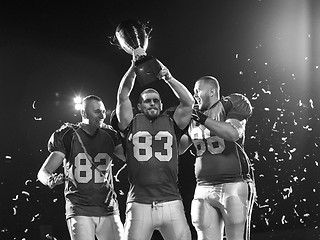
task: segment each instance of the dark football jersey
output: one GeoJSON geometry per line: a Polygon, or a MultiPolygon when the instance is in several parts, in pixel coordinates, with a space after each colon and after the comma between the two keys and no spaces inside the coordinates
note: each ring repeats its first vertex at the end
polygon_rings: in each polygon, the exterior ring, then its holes
{"type": "MultiPolygon", "coordinates": [[[[195,176],[199,185],[212,185],[229,182],[234,182],[251,178],[251,169],[249,160],[243,149],[244,137],[235,142],[225,140],[217,136],[204,126],[193,120],[192,119],[189,126],[188,133],[196,149],[195,176]]],[[[224,101],[220,101],[209,109],[203,112],[208,117],[218,121],[224,121],[229,118],[228,111],[230,108],[229,103],[224,101]]],[[[232,114],[232,118],[236,118],[240,121],[244,119],[243,115],[240,111],[238,114],[232,114]]]]}
{"type": "Polygon", "coordinates": [[[119,212],[116,200],[107,200],[107,196],[111,188],[104,183],[104,175],[109,164],[116,145],[120,145],[120,139],[117,133],[111,127],[107,126],[97,129],[93,136],[89,135],[79,125],[67,124],[63,125],[61,128],[53,133],[48,143],[48,148],[49,152],[59,151],[65,154],[64,166],[65,176],[67,180],[65,182],[66,216],[67,218],[78,215],[85,216],[104,216],[119,212]],[[87,152],[90,157],[87,156],[82,146],[76,133],[79,135],[87,152]],[[94,163],[103,174],[100,173],[92,164],[88,158],[91,158],[94,163]]]}
{"type": "Polygon", "coordinates": [[[126,150],[130,187],[127,202],[133,201],[143,203],[151,203],[154,201],[168,201],[181,199],[177,184],[178,164],[178,153],[177,148],[182,132],[177,126],[172,118],[165,114],[162,114],[152,122],[143,114],[135,115],[126,132],[126,150]]]}

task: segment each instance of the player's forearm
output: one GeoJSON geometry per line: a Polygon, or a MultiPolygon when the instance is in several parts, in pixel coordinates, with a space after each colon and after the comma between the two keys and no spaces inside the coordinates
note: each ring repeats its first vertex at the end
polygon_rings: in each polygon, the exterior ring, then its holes
{"type": "Polygon", "coordinates": [[[118,101],[125,101],[130,98],[129,97],[129,96],[134,86],[136,75],[133,68],[134,68],[133,62],[132,64],[122,78],[120,83],[117,95],[118,101]]]}
{"type": "Polygon", "coordinates": [[[38,178],[41,183],[48,186],[48,187],[52,189],[53,188],[57,185],[63,184],[65,179],[63,174],[61,173],[59,174],[55,173],[51,173],[44,168],[42,167],[38,173],[38,178]]]}
{"type": "Polygon", "coordinates": [[[134,86],[136,75],[134,71],[134,64],[133,61],[130,67],[123,77],[120,83],[117,95],[117,101],[116,112],[118,120],[119,120],[118,125],[120,130],[124,130],[128,125],[131,121],[133,117],[131,100],[130,99],[130,94],[134,86]]]}
{"type": "Polygon", "coordinates": [[[55,173],[56,169],[61,165],[65,156],[66,155],[62,152],[58,151],[54,151],[49,155],[44,163],[41,167],[37,175],[38,178],[41,183],[48,186],[52,188],[57,185],[62,184],[64,180],[64,177],[62,173],[59,174],[55,173]]]}
{"type": "Polygon", "coordinates": [[[52,174],[53,173],[49,173],[46,169],[42,167],[39,171],[37,175],[38,180],[44,185],[47,185],[48,186],[49,179],[52,174]]]}
{"type": "Polygon", "coordinates": [[[207,118],[204,123],[204,126],[214,133],[214,134],[223,139],[229,141],[237,141],[239,138],[239,133],[230,123],[226,122],[222,122],[214,120],[210,118],[207,118]]]}
{"type": "Polygon", "coordinates": [[[188,107],[192,108],[194,103],[194,99],[192,95],[186,87],[180,82],[173,77],[168,78],[170,79],[165,79],[165,80],[179,100],[181,105],[184,107],[188,107]]]}

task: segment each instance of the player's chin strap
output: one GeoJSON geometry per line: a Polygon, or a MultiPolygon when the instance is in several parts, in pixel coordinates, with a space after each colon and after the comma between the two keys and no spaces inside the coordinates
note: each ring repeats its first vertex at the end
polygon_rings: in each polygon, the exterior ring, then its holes
{"type": "Polygon", "coordinates": [[[108,186],[110,190],[106,198],[105,202],[107,206],[109,205],[112,198],[113,198],[115,202],[117,198],[117,195],[114,189],[112,170],[112,157],[105,171],[105,173],[98,168],[93,161],[91,156],[88,153],[80,136],[74,128],[74,127],[71,126],[76,135],[77,136],[81,146],[82,147],[87,158],[91,163],[94,168],[100,173],[100,176],[104,177],[104,181],[106,185],[107,186],[108,186]]]}

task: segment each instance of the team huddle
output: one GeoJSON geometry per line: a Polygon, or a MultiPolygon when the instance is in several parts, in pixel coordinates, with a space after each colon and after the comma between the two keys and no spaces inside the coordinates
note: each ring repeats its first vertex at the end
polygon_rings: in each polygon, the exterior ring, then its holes
{"type": "Polygon", "coordinates": [[[135,83],[136,75],[133,65],[138,56],[133,55],[132,64],[122,78],[118,88],[115,112],[109,124],[105,124],[106,110],[101,98],[95,95],[90,95],[83,99],[81,114],[82,121],[75,124],[67,123],[53,133],[48,142],[49,155],[38,172],[38,180],[51,188],[64,183],[65,206],[67,226],[72,240],[150,240],[154,231],[158,230],[165,240],[191,240],[191,230],[186,218],[183,202],[178,186],[178,157],[193,145],[195,150],[195,175],[197,184],[191,206],[191,219],[199,240],[221,240],[225,234],[227,240],[250,240],[250,227],[251,213],[256,195],[252,167],[244,149],[246,123],[252,114],[252,107],[248,99],[243,94],[233,93],[226,97],[220,96],[220,88],[218,80],[211,76],[200,77],[195,83],[193,96],[183,84],[172,76],[168,68],[159,62],[161,69],[158,75],[159,80],[168,84],[179,101],[179,105],[167,111],[163,110],[160,94],[153,88],[145,88],[139,96],[137,107],[132,105],[130,95],[135,83]],[[120,219],[119,208],[113,182],[112,163],[113,159],[122,159],[126,164],[130,186],[127,195],[125,222],[120,219]],[[65,172],[57,175],[56,171],[62,164],[65,172]]]}

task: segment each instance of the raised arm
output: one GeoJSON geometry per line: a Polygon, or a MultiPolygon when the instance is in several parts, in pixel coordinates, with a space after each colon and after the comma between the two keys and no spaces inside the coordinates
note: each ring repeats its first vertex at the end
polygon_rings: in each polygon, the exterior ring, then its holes
{"type": "Polygon", "coordinates": [[[159,74],[159,78],[163,78],[173,91],[177,98],[179,99],[180,103],[176,109],[173,116],[174,119],[180,129],[184,129],[188,124],[190,121],[192,113],[192,108],[194,104],[194,99],[192,95],[189,91],[183,84],[173,77],[167,68],[159,61],[160,64],[162,68],[159,74]]]}
{"type": "Polygon", "coordinates": [[[134,63],[132,60],[132,63],[130,67],[124,75],[119,85],[118,91],[117,94],[117,98],[116,113],[119,123],[118,122],[119,128],[120,130],[124,130],[129,124],[131,121],[133,117],[132,104],[130,98],[130,94],[134,86],[136,75],[134,71],[134,63]]]}

